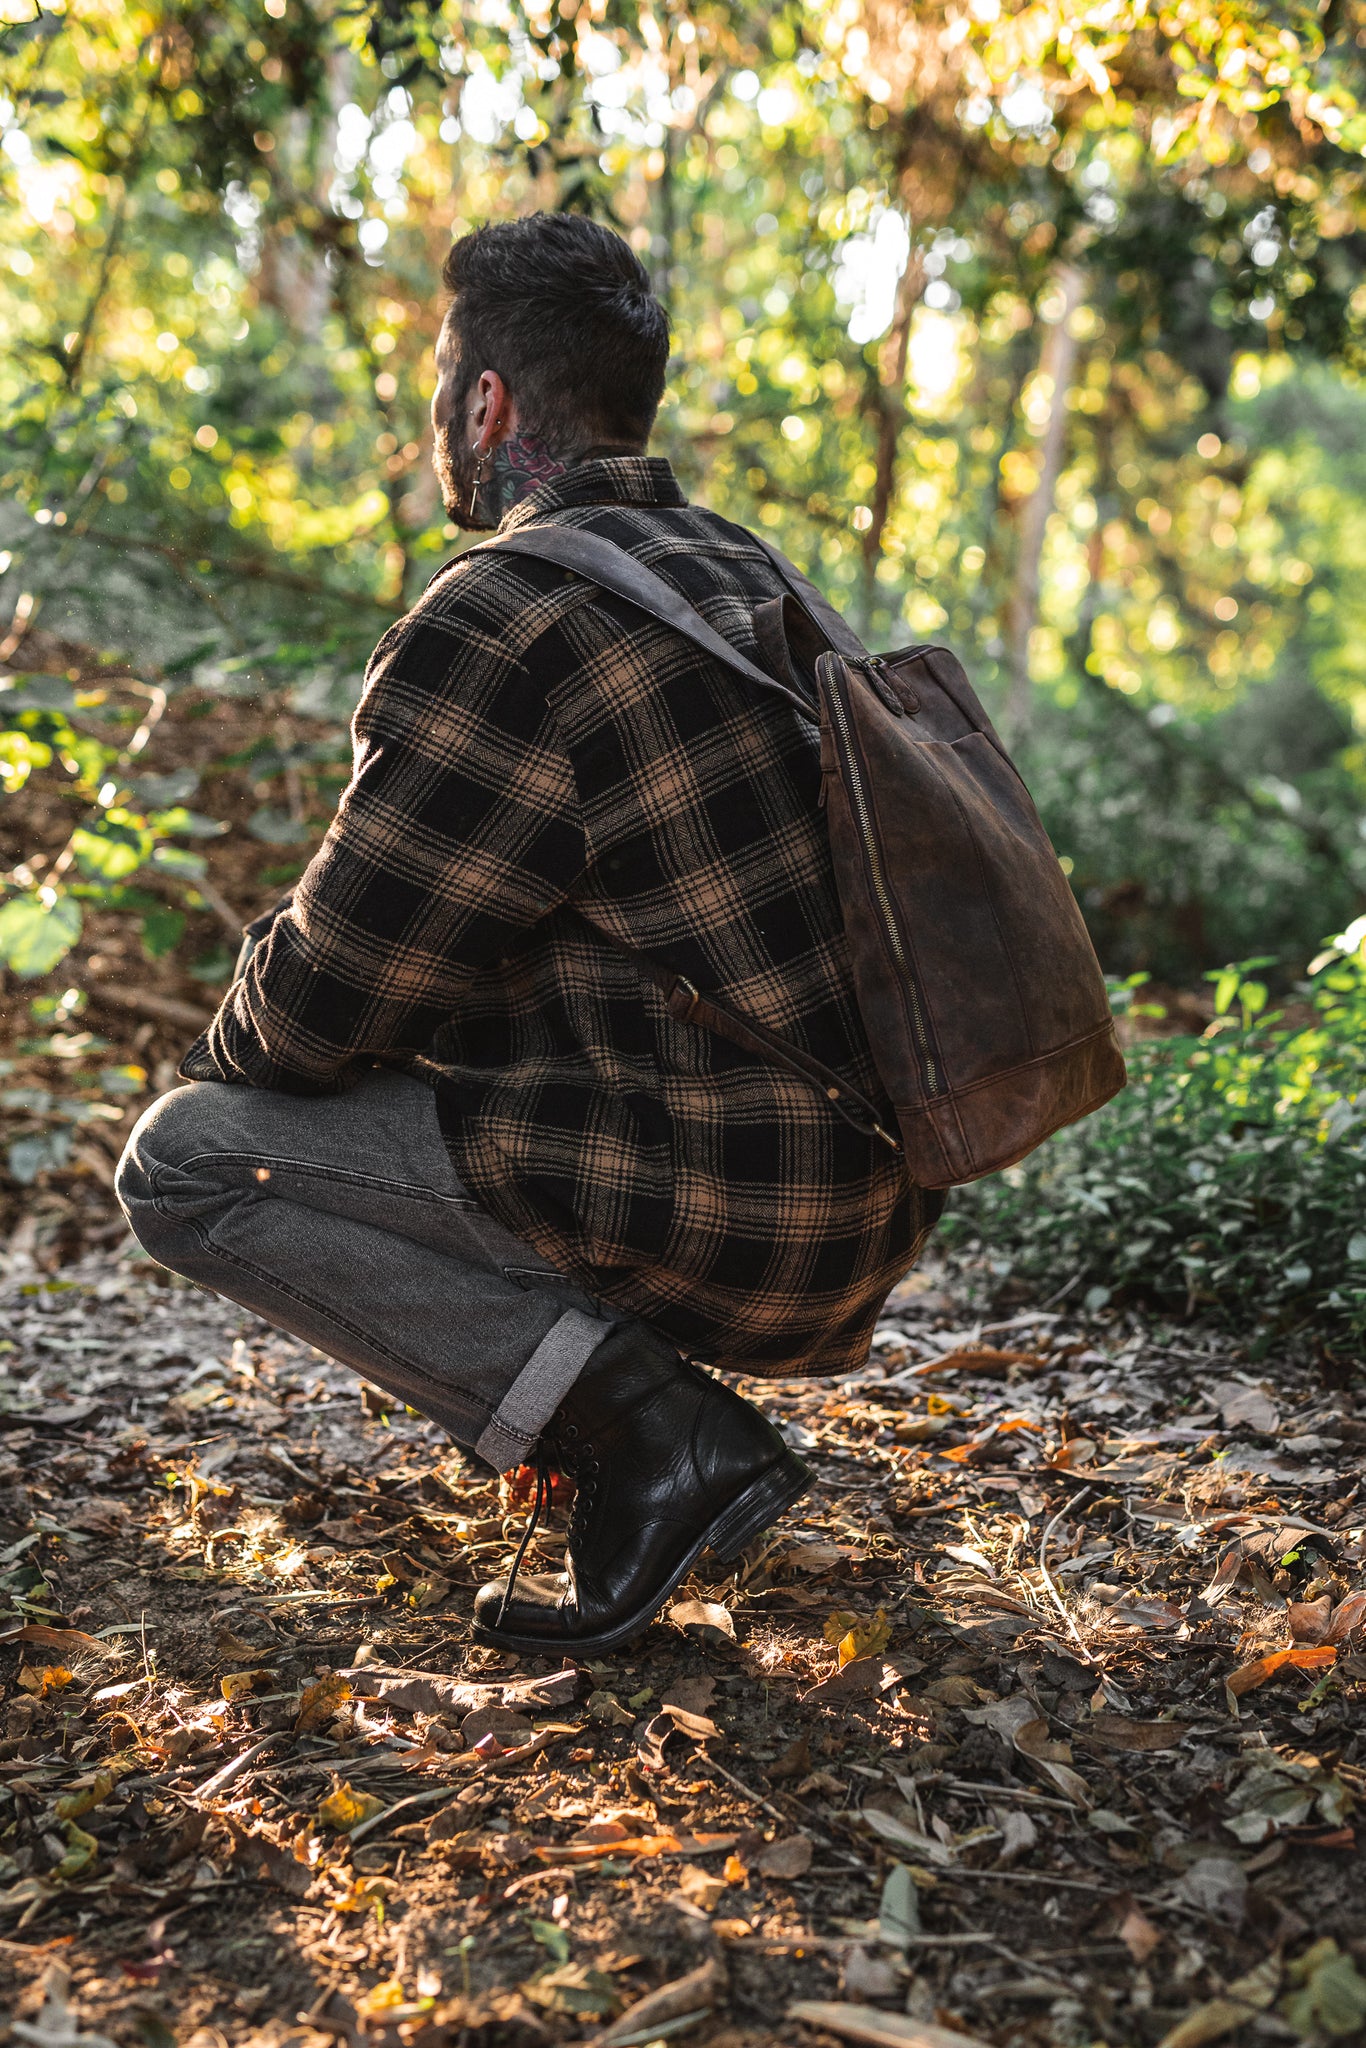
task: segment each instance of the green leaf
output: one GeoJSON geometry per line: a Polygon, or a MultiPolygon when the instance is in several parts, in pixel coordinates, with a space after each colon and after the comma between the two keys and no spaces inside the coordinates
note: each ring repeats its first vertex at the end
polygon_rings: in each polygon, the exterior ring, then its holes
{"type": "Polygon", "coordinates": [[[1287,1968],[1287,1977],[1301,1986],[1282,1999],[1278,2009],[1298,2033],[1308,2038],[1320,2033],[1339,2039],[1358,2032],[1366,2023],[1366,1984],[1351,1957],[1340,1952],[1335,1941],[1324,1937],[1287,1968]]]}
{"type": "Polygon", "coordinates": [[[313,836],[311,829],[304,821],[295,819],[287,812],[269,807],[263,807],[254,812],[248,822],[247,829],[256,840],[272,845],[286,845],[303,843],[313,836]]]}
{"type": "Polygon", "coordinates": [[[204,857],[172,845],[160,844],[153,849],[151,859],[153,865],[171,874],[194,880],[202,878],[207,872],[207,864],[204,857]]]}
{"type": "Polygon", "coordinates": [[[184,803],[196,793],[200,778],[198,772],[190,767],[160,774],[144,773],[131,778],[128,787],[132,795],[142,804],[153,811],[184,803]]]}
{"type": "Polygon", "coordinates": [[[54,1130],[49,1132],[19,1139],[8,1147],[6,1157],[9,1174],[21,1186],[31,1186],[41,1171],[63,1168],[70,1160],[71,1138],[68,1130],[54,1130]]]}
{"type": "Polygon", "coordinates": [[[102,819],[96,826],[78,828],[72,835],[73,848],[78,865],[84,874],[109,882],[121,881],[141,867],[152,845],[151,835],[134,825],[102,819]]]}
{"type": "Polygon", "coordinates": [[[69,895],[58,895],[50,901],[43,901],[47,892],[36,891],[8,902],[0,910],[0,962],[22,979],[35,978],[52,971],[80,940],[83,919],[80,907],[69,895]]]}
{"type": "Polygon", "coordinates": [[[147,1072],[142,1067],[134,1065],[103,1068],[99,1075],[99,1084],[104,1093],[116,1095],[137,1095],[147,1087],[147,1072]]]}
{"type": "Polygon", "coordinates": [[[69,712],[75,708],[76,694],[72,683],[60,677],[33,674],[14,677],[8,685],[0,685],[0,705],[6,710],[42,709],[69,712]]]}
{"type": "Polygon", "coordinates": [[[225,948],[218,948],[209,954],[202,956],[189,965],[187,971],[194,979],[210,984],[224,982],[230,977],[235,960],[234,954],[225,948]]]}
{"type": "Polygon", "coordinates": [[[227,824],[187,809],[181,804],[155,813],[149,818],[149,823],[158,834],[183,836],[193,838],[208,838],[221,836],[229,830],[227,824]]]}
{"type": "Polygon", "coordinates": [[[183,911],[167,906],[159,906],[144,915],[141,921],[141,939],[143,950],[151,960],[160,959],[172,952],[179,943],[185,929],[186,917],[183,911]]]}
{"type": "Polygon", "coordinates": [[[555,1923],[539,1919],[534,1919],[529,1922],[530,1931],[534,1939],[547,1950],[556,1963],[567,1963],[570,1955],[570,1939],[564,1928],[555,1923]]]}

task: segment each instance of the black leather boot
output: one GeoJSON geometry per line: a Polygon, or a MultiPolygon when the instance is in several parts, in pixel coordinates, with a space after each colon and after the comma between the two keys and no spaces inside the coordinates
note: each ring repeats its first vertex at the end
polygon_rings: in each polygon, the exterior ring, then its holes
{"type": "Polygon", "coordinates": [[[731,1559],[807,1490],[812,1475],[772,1425],[751,1405],[636,1324],[622,1327],[606,1338],[542,1434],[537,1508],[510,1578],[481,1587],[475,1602],[475,1635],[485,1643],[526,1653],[589,1653],[609,1650],[644,1629],[705,1547],[731,1559]],[[562,1574],[521,1577],[520,1561],[539,1514],[551,1465],[574,1476],[577,1486],[562,1574]]]}

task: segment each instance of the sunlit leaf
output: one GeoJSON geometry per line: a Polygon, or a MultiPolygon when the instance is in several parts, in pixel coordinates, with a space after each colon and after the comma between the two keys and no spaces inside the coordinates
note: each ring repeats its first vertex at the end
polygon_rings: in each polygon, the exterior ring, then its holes
{"type": "Polygon", "coordinates": [[[359,1790],[350,1784],[344,1782],[338,1784],[319,1804],[317,1811],[320,1820],[340,1832],[347,1833],[385,1810],[385,1802],[376,1796],[359,1790]]]}
{"type": "Polygon", "coordinates": [[[80,905],[69,895],[49,896],[49,892],[36,892],[12,899],[0,908],[0,963],[22,979],[33,978],[51,972],[78,942],[83,928],[80,905]]]}

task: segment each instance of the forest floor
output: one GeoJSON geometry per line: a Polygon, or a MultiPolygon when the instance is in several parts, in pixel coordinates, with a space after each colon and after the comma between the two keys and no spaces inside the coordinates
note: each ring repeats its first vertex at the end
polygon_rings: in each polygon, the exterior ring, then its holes
{"type": "Polygon", "coordinates": [[[0,1294],[0,1956],[7,2038],[45,2048],[521,2047],[582,2040],[746,2048],[832,2048],[843,2040],[947,2048],[939,2029],[993,2043],[1202,2043],[1228,2035],[1328,2041],[1366,2023],[1366,1889],[1353,1812],[1366,1790],[1366,1657],[1354,1648],[1366,1606],[1366,1406],[1291,1349],[1255,1364],[1216,1332],[1028,1309],[982,1327],[938,1268],[914,1275],[890,1301],[868,1368],[854,1380],[749,1385],[817,1474],[813,1491],[730,1572],[702,1569],[634,1647],[580,1670],[516,1661],[470,1643],[471,1589],[505,1566],[527,1509],[517,1486],[475,1473],[430,1424],[361,1395],[351,1374],[113,1243],[40,1265],[18,1233],[0,1294]]]}

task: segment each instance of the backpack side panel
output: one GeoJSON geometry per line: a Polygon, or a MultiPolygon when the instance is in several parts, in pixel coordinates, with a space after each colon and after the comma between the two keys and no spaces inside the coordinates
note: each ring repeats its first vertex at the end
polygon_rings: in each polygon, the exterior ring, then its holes
{"type": "Polygon", "coordinates": [[[896,698],[916,712],[894,711],[861,671],[832,655],[818,663],[823,712],[839,773],[828,780],[826,805],[860,1006],[880,1073],[897,1111],[912,1177],[935,1188],[972,1180],[1021,1158],[1054,1130],[1097,1107],[1125,1080],[1105,986],[1084,922],[1027,790],[957,665],[943,650],[918,651],[889,667],[896,698]]]}

